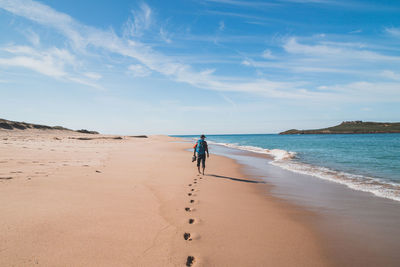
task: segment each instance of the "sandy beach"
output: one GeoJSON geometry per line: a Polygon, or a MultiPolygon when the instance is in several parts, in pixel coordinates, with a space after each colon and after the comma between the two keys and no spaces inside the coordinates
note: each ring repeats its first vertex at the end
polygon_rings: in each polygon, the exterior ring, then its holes
{"type": "Polygon", "coordinates": [[[29,130],[25,131],[2,131],[0,150],[0,211],[2,219],[0,225],[0,266],[183,266],[187,265],[198,266],[330,266],[320,239],[306,222],[315,215],[279,201],[265,193],[269,186],[261,181],[244,175],[239,166],[234,160],[212,154],[207,162],[206,176],[200,176],[191,160],[191,144],[182,142],[177,138],[162,136],[151,136],[143,138],[90,135],[52,131],[29,130]]]}

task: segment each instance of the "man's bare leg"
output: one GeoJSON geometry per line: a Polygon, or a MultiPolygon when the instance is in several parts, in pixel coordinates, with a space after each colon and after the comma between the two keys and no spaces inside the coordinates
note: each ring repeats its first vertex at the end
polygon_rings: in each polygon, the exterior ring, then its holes
{"type": "Polygon", "coordinates": [[[203,166],[202,171],[203,176],[204,174],[205,166],[204,168],[203,166]]]}
{"type": "MultiPolygon", "coordinates": [[[[201,166],[198,166],[198,170],[199,174],[201,174],[200,167],[201,166]]],[[[204,170],[203,173],[204,175],[204,170]]]]}

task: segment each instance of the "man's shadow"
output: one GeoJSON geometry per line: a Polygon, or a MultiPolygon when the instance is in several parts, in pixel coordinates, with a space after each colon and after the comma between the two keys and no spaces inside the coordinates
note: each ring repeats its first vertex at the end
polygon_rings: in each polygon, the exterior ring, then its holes
{"type": "Polygon", "coordinates": [[[252,183],[263,183],[261,184],[267,183],[263,181],[253,180],[249,180],[237,178],[224,176],[213,174],[207,174],[207,176],[215,177],[216,178],[227,179],[239,182],[252,183]]]}

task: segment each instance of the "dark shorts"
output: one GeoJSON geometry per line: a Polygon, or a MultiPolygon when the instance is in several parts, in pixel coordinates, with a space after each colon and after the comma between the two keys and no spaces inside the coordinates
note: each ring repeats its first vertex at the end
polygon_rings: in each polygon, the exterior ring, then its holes
{"type": "Polygon", "coordinates": [[[200,166],[200,162],[202,163],[202,167],[205,168],[205,166],[206,154],[198,154],[197,159],[197,164],[198,168],[200,166]]]}

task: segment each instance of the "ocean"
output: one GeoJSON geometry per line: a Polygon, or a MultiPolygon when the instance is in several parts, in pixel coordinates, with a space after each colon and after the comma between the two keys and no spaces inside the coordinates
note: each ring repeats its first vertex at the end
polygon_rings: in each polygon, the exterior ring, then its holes
{"type": "MultiPolygon", "coordinates": [[[[292,172],[304,174],[347,186],[352,189],[371,193],[379,197],[400,201],[400,134],[347,134],[325,135],[289,135],[267,134],[239,134],[237,135],[208,135],[206,139],[212,149],[212,144],[236,149],[269,155],[272,160],[265,160],[265,164],[271,164],[292,172]]],[[[186,136],[178,136],[190,140],[198,139],[198,136],[186,136]]]]}

